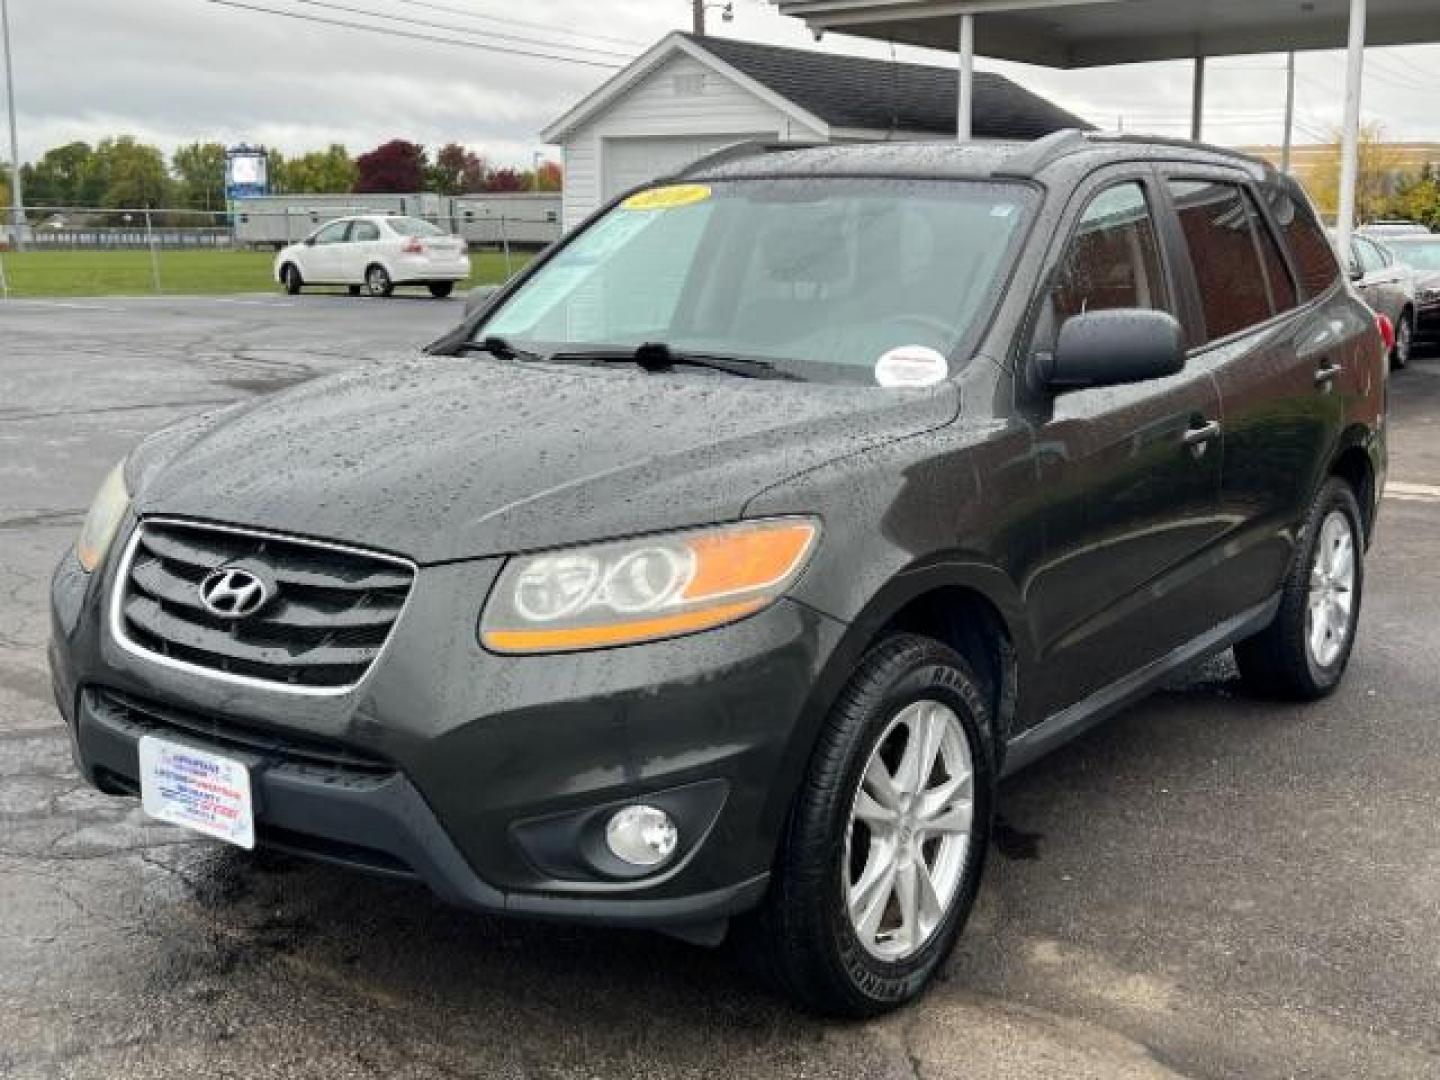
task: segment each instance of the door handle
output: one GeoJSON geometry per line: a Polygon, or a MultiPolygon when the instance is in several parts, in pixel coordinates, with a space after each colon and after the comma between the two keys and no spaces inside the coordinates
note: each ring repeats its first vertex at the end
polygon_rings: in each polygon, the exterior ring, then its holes
{"type": "Polygon", "coordinates": [[[1318,369],[1315,375],[1315,384],[1320,387],[1327,387],[1332,383],[1344,372],[1341,365],[1328,363],[1318,369]]]}
{"type": "Polygon", "coordinates": [[[1222,425],[1220,421],[1209,421],[1202,426],[1190,428],[1182,438],[1185,445],[1194,448],[1202,447],[1208,443],[1220,437],[1222,430],[1222,425]]]}

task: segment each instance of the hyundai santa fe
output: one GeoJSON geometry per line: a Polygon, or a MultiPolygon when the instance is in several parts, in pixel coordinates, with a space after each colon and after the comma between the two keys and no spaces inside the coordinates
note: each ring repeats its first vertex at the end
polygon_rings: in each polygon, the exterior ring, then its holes
{"type": "Polygon", "coordinates": [[[981,882],[999,780],[1076,736],[1185,666],[1231,647],[1254,692],[1308,701],[1333,691],[1350,659],[1384,471],[1387,365],[1376,315],[1355,295],[1301,189],[1262,163],[1204,147],[1064,132],[1031,144],[734,149],[615,200],[413,361],[357,369],[182,422],[143,441],[108,478],[53,580],[53,679],[82,773],[102,792],[140,798],[149,814],[244,847],[271,847],[426,884],[443,898],[485,912],[657,929],[700,943],[734,937],[801,1004],[832,1015],[871,1015],[916,996],[960,934],[981,882]]]}

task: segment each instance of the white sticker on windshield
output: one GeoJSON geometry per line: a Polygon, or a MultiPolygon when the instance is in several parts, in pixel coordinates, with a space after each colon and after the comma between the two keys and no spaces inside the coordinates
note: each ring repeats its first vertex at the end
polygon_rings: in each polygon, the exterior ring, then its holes
{"type": "Polygon", "coordinates": [[[878,385],[891,388],[923,387],[933,385],[948,377],[948,365],[943,355],[935,349],[917,345],[909,345],[893,349],[881,356],[875,365],[875,378],[878,385]]]}

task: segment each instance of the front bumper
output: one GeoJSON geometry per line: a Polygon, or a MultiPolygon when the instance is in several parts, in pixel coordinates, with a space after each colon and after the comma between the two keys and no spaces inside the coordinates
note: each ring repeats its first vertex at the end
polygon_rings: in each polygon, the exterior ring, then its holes
{"type": "Polygon", "coordinates": [[[116,559],[92,578],[68,554],[54,576],[51,658],[56,698],[67,720],[78,764],[88,781],[112,793],[135,793],[138,739],[148,731],[243,760],[251,769],[259,843],[385,874],[419,879],[448,901],[486,911],[660,928],[706,923],[758,903],[814,726],[812,692],[844,626],[796,603],[783,602],[741,623],[689,638],[569,656],[497,657],[479,647],[475,631],[479,608],[500,569],[500,559],[422,568],[393,639],[362,684],[343,696],[315,698],[230,683],[160,665],[118,647],[105,619],[116,559]],[[599,810],[640,800],[667,802],[682,823],[681,853],[653,878],[627,879],[556,848],[599,810]]]}

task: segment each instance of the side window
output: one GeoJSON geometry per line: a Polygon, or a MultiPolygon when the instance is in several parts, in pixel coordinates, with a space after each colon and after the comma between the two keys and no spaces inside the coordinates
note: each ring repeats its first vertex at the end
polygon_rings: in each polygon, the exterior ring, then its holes
{"type": "Polygon", "coordinates": [[[1234,184],[1205,181],[1171,181],[1169,187],[1190,252],[1209,340],[1221,339],[1268,320],[1272,313],[1250,211],[1244,191],[1234,184]]]}
{"type": "Polygon", "coordinates": [[[1306,297],[1315,297],[1329,290],[1340,276],[1340,267],[1334,250],[1308,204],[1277,187],[1266,188],[1266,195],[1272,217],[1277,224],[1290,251],[1306,297]]]}
{"type": "Polygon", "coordinates": [[[316,234],[315,241],[317,245],[333,244],[342,242],[351,226],[351,222],[347,220],[334,222],[324,227],[316,234]]]}
{"type": "Polygon", "coordinates": [[[1141,184],[1129,181],[1101,192],[1085,209],[1051,288],[1047,315],[1053,322],[1045,337],[1051,340],[1068,318],[1090,311],[1127,308],[1170,309],[1154,220],[1141,184]]]}
{"type": "Polygon", "coordinates": [[[1261,254],[1270,287],[1275,313],[1282,313],[1295,308],[1298,303],[1298,295],[1295,283],[1278,242],[1267,224],[1256,209],[1247,192],[1246,201],[1251,208],[1253,224],[1260,247],[1261,254]]]}
{"type": "Polygon", "coordinates": [[[1366,275],[1378,272],[1384,269],[1387,264],[1385,257],[1378,247],[1369,241],[1357,237],[1354,242],[1360,267],[1366,275]]]}
{"type": "Polygon", "coordinates": [[[370,242],[379,240],[379,229],[375,223],[366,221],[358,221],[354,224],[349,238],[350,242],[370,242]]]}

